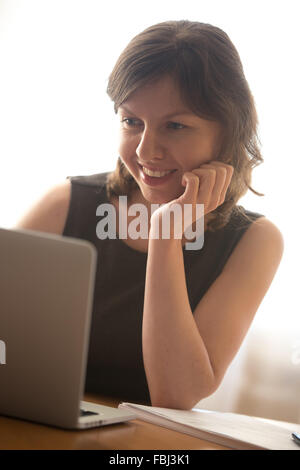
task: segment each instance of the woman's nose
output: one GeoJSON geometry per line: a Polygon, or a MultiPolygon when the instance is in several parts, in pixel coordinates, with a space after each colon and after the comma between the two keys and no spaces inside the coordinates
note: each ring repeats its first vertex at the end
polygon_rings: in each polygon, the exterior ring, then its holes
{"type": "Polygon", "coordinates": [[[164,151],[161,140],[160,141],[159,136],[155,132],[145,129],[141,135],[140,140],[136,149],[136,153],[140,161],[146,162],[150,160],[163,158],[163,153],[164,151]]]}

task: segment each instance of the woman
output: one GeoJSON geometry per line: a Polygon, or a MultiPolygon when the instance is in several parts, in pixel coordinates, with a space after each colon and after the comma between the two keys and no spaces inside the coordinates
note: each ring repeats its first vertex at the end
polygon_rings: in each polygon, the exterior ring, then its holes
{"type": "Polygon", "coordinates": [[[171,21],[152,26],[134,38],[120,56],[110,76],[107,90],[120,121],[119,157],[115,171],[96,175],[72,177],[49,191],[18,225],[20,227],[87,239],[96,245],[98,252],[98,265],[86,384],[86,390],[117,396],[122,400],[137,401],[155,406],[183,409],[189,409],[216,390],[241,344],[257,310],[271,283],[282,257],[283,239],[277,227],[265,217],[237,205],[238,200],[249,189],[257,194],[250,186],[252,169],[263,161],[258,147],[257,120],[254,103],[237,51],[226,34],[212,25],[186,21],[171,21]],[[199,222],[195,204],[204,204],[204,246],[200,249],[186,250],[186,227],[173,218],[168,239],[156,234],[163,217],[175,205],[192,207],[192,226],[199,222]],[[106,202],[116,211],[116,238],[101,237],[96,229],[100,213],[97,208],[106,202]],[[147,208],[147,238],[127,237],[130,225],[134,218],[129,208],[138,202],[147,208]],[[120,215],[126,222],[126,236],[120,236],[120,215]],[[128,196],[127,208],[120,204],[120,196],[128,196]],[[150,211],[152,204],[159,204],[154,211],[150,211]]]}

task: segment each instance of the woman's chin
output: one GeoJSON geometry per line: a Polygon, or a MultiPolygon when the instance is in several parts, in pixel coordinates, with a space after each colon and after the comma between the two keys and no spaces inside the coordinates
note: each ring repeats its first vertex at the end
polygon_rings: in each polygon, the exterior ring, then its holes
{"type": "Polygon", "coordinates": [[[183,191],[181,192],[170,192],[167,194],[161,194],[160,195],[158,191],[148,190],[141,191],[141,194],[143,198],[147,203],[152,204],[165,204],[180,197],[183,193],[183,191]]]}

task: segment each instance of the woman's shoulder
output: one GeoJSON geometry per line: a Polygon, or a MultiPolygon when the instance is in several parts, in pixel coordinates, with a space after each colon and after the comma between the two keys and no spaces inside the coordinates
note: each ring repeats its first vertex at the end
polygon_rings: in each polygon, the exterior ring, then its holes
{"type": "Polygon", "coordinates": [[[59,183],[50,187],[27,211],[16,224],[16,228],[25,229],[57,234],[62,234],[67,216],[71,197],[71,186],[70,181],[67,179],[59,183]]]}
{"type": "Polygon", "coordinates": [[[237,246],[227,264],[226,268],[227,270],[236,265],[241,267],[251,262],[256,264],[258,269],[263,269],[267,259],[267,265],[274,268],[272,274],[274,275],[283,255],[284,247],[284,238],[281,231],[276,224],[265,216],[255,218],[241,238],[237,246]]]}
{"type": "MultiPolygon", "coordinates": [[[[63,181],[51,187],[36,201],[16,224],[16,228],[20,228],[58,234],[63,234],[71,203],[73,196],[73,185],[84,189],[85,193],[97,193],[105,188],[107,176],[109,172],[101,173],[87,175],[69,176],[63,181]]],[[[79,197],[85,196],[79,191],[79,197]]]]}
{"type": "Polygon", "coordinates": [[[106,179],[109,172],[95,174],[74,176],[69,176],[63,181],[51,187],[35,202],[18,222],[15,228],[20,228],[58,234],[63,233],[69,210],[72,196],[72,186],[76,185],[89,191],[94,188],[96,192],[103,189],[106,184],[106,179]]]}
{"type": "Polygon", "coordinates": [[[253,221],[253,222],[250,226],[245,236],[248,236],[248,239],[254,240],[259,237],[263,239],[267,242],[267,241],[282,247],[283,249],[284,244],[284,240],[283,235],[278,226],[271,220],[264,216],[262,216],[253,221]]]}
{"type": "Polygon", "coordinates": [[[278,248],[283,247],[284,242],[282,233],[275,223],[264,215],[262,213],[247,209],[242,206],[236,206],[234,211],[233,211],[229,226],[235,228],[244,228],[243,232],[242,240],[245,247],[250,244],[261,242],[262,243],[272,243],[278,246],[278,248]]]}
{"type": "Polygon", "coordinates": [[[263,214],[246,208],[241,205],[237,205],[232,212],[229,224],[229,228],[247,228],[245,235],[254,234],[260,232],[264,232],[270,235],[273,233],[274,236],[282,236],[281,232],[274,222],[273,222],[263,214]]]}

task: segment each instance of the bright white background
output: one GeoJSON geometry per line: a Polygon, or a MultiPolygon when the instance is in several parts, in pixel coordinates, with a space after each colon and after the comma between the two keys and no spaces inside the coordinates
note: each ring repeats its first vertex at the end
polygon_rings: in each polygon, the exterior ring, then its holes
{"type": "MultiPolygon", "coordinates": [[[[249,349],[250,365],[257,361],[256,373],[262,363],[264,372],[271,367],[280,372],[269,378],[270,389],[281,396],[282,401],[291,401],[300,385],[300,338],[299,265],[300,261],[298,237],[299,191],[299,70],[298,1],[254,0],[208,0],[120,1],[106,2],[100,0],[0,0],[0,165],[1,173],[0,196],[1,205],[0,227],[12,227],[33,202],[51,186],[63,180],[69,175],[88,174],[111,170],[115,167],[117,155],[117,119],[113,111],[113,106],[106,94],[107,78],[118,56],[133,36],[152,24],[166,20],[187,19],[211,23],[225,30],[239,51],[247,78],[255,98],[260,122],[259,132],[265,162],[254,171],[252,186],[258,191],[264,193],[266,197],[258,197],[249,192],[240,202],[246,208],[264,214],[278,226],[285,238],[285,252],[282,262],[271,287],[260,307],[247,338],[231,369],[241,368],[243,352],[249,349]],[[288,387],[284,400],[283,391],[288,375],[288,387]]],[[[285,415],[281,418],[300,422],[300,408],[297,415],[285,415]]],[[[265,374],[260,377],[254,374],[259,387],[265,374]]],[[[257,414],[266,415],[255,404],[257,414]]],[[[277,411],[268,413],[280,419],[277,411]]]]}

